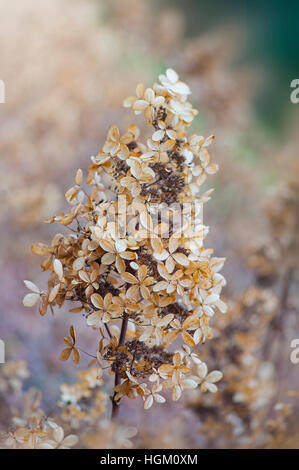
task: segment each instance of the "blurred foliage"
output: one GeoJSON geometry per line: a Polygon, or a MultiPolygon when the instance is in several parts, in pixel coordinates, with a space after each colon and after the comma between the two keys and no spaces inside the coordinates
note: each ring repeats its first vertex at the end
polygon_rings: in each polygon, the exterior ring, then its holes
{"type": "Polygon", "coordinates": [[[192,36],[205,33],[219,27],[224,29],[236,24],[241,28],[248,38],[242,54],[242,62],[257,66],[265,75],[261,89],[255,101],[256,110],[264,125],[280,130],[286,114],[293,106],[289,101],[291,79],[297,78],[298,70],[299,33],[298,29],[299,7],[298,1],[292,0],[286,3],[279,0],[270,1],[266,0],[218,0],[216,8],[214,3],[204,0],[171,0],[164,3],[175,5],[186,17],[187,21],[186,34],[192,36]]]}

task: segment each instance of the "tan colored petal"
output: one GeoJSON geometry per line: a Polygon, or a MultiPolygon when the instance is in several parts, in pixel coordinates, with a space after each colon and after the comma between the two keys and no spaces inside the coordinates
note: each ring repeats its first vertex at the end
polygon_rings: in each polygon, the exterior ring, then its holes
{"type": "Polygon", "coordinates": [[[49,296],[48,300],[50,304],[52,302],[53,302],[56,297],[58,293],[60,288],[60,284],[58,284],[50,291],[49,296]]]}
{"type": "Polygon", "coordinates": [[[50,252],[50,250],[48,246],[42,243],[38,243],[33,245],[32,245],[31,249],[33,253],[39,256],[45,256],[49,254],[50,252]]]}
{"type": "Polygon", "coordinates": [[[145,410],[150,409],[153,404],[153,397],[154,396],[150,395],[145,399],[144,404],[144,408],[145,410]]]}
{"type": "Polygon", "coordinates": [[[81,280],[87,283],[91,282],[90,281],[90,279],[88,275],[85,271],[81,270],[78,274],[81,280]]]}
{"type": "Polygon", "coordinates": [[[75,348],[73,348],[72,354],[74,363],[78,364],[80,361],[80,355],[79,351],[75,348]]]}
{"type": "Polygon", "coordinates": [[[182,337],[184,341],[188,346],[192,348],[196,346],[195,342],[190,334],[186,332],[183,332],[182,335],[182,337]]]}
{"type": "Polygon", "coordinates": [[[75,261],[74,261],[72,266],[74,270],[78,271],[83,268],[85,263],[85,259],[84,257],[80,257],[80,258],[75,259],[75,261]]]}
{"type": "Polygon", "coordinates": [[[173,257],[169,256],[167,260],[166,261],[165,266],[169,274],[170,272],[170,274],[174,271],[175,267],[175,263],[173,257]]]}
{"type": "Polygon", "coordinates": [[[135,276],[130,273],[126,272],[125,272],[121,274],[122,279],[126,282],[132,284],[138,284],[138,280],[135,276]]]}
{"type": "Polygon", "coordinates": [[[184,266],[188,266],[190,262],[186,255],[182,253],[173,253],[173,255],[172,256],[177,263],[184,266]]]}
{"type": "Polygon", "coordinates": [[[175,385],[172,390],[172,392],[171,396],[173,401],[178,401],[180,398],[182,394],[182,391],[180,386],[179,385],[175,385]]]}
{"type": "Polygon", "coordinates": [[[103,298],[98,294],[96,293],[91,296],[91,301],[94,306],[99,309],[102,309],[104,305],[104,303],[103,298]]]}
{"type": "Polygon", "coordinates": [[[63,267],[61,261],[57,259],[55,259],[53,263],[53,267],[55,272],[60,280],[64,279],[63,278],[63,267]]]}
{"type": "Polygon", "coordinates": [[[177,237],[173,236],[172,235],[169,241],[169,249],[170,253],[174,253],[177,249],[179,245],[179,241],[177,237]]]}
{"type": "Polygon", "coordinates": [[[111,265],[115,260],[115,254],[111,253],[107,253],[103,255],[101,259],[101,263],[105,265],[111,265]]]}
{"type": "Polygon", "coordinates": [[[147,272],[147,268],[146,265],[141,265],[138,270],[137,275],[140,282],[143,282],[146,277],[147,272]]]}
{"type": "Polygon", "coordinates": [[[132,300],[137,301],[139,298],[139,286],[135,285],[133,285],[128,289],[126,294],[127,298],[128,298],[132,300]]]}
{"type": "Polygon", "coordinates": [[[69,360],[67,359],[69,358],[72,351],[72,348],[67,348],[63,350],[60,355],[59,359],[63,361],[69,360]]]}
{"type": "Polygon", "coordinates": [[[146,286],[142,285],[140,286],[140,290],[141,296],[145,299],[149,299],[150,295],[150,291],[149,290],[146,286]]]}
{"type": "Polygon", "coordinates": [[[109,241],[105,239],[101,239],[99,243],[100,245],[103,249],[104,250],[110,253],[115,253],[115,250],[113,244],[109,241]]]}
{"type": "Polygon", "coordinates": [[[26,295],[23,300],[23,305],[26,307],[31,307],[35,305],[38,301],[40,297],[40,295],[35,293],[30,293],[26,295]]]}
{"type": "Polygon", "coordinates": [[[99,326],[100,323],[102,318],[103,312],[101,311],[95,311],[90,315],[88,316],[87,321],[87,325],[92,326],[99,326]]]}

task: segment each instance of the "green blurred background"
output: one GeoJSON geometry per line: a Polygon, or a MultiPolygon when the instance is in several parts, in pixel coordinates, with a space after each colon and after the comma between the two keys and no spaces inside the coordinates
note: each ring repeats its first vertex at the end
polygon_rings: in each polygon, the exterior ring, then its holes
{"type": "Polygon", "coordinates": [[[167,4],[175,5],[180,9],[187,19],[187,25],[186,34],[193,36],[213,30],[219,27],[223,28],[227,25],[237,24],[248,37],[238,61],[261,68],[265,76],[264,82],[255,99],[255,105],[258,116],[263,124],[273,130],[281,129],[286,115],[292,105],[289,99],[291,80],[298,77],[299,55],[299,2],[292,0],[288,1],[276,0],[218,0],[213,2],[204,0],[167,0],[167,4]]]}

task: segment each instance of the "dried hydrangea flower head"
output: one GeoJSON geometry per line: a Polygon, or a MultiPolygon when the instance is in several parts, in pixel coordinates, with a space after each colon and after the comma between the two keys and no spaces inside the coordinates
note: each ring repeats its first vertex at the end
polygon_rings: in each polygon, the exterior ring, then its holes
{"type": "MultiPolygon", "coordinates": [[[[184,389],[192,389],[200,385],[202,391],[217,391],[216,383],[223,376],[218,370],[209,374],[207,368],[194,351],[197,345],[212,337],[209,321],[216,311],[225,312],[226,306],[219,296],[226,280],[219,272],[224,262],[223,258],[213,257],[213,250],[204,248],[203,241],[208,231],[201,221],[202,205],[209,200],[211,190],[200,195],[200,189],[207,176],[217,171],[217,165],[210,163],[208,148],[214,137],[187,136],[186,128],[190,126],[197,112],[187,100],[190,90],[173,69],[168,69],[150,89],[138,84],[135,95],[126,99],[123,103],[137,114],[144,113],[146,124],[152,128],[152,134],[146,141],[142,141],[138,127],[133,125],[122,135],[116,126],[111,126],[102,149],[92,159],[85,185],[82,170],[77,171],[74,185],[65,195],[71,206],[70,211],[52,217],[48,222],[57,222],[69,228],[72,233],[55,235],[50,245],[39,243],[33,246],[33,252],[44,258],[41,264],[42,270],[49,271],[48,290],[42,291],[30,281],[24,281],[31,292],[24,297],[24,305],[30,307],[40,301],[40,312],[43,316],[48,308],[61,307],[67,300],[75,304],[71,312],[82,312],[87,325],[93,328],[99,336],[99,348],[93,354],[99,366],[107,368],[115,375],[113,410],[117,412],[119,401],[125,396],[132,398],[141,397],[146,410],[155,402],[164,403],[163,391],[170,388],[173,401],[179,400],[184,389]]],[[[70,335],[65,337],[66,348],[60,358],[66,361],[71,355],[76,363],[80,361],[75,330],[71,326],[70,335]]]]}

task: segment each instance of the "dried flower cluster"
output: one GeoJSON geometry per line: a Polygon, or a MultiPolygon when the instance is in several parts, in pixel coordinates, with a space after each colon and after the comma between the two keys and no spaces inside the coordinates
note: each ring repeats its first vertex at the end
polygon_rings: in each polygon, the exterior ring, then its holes
{"type": "Polygon", "coordinates": [[[207,445],[214,445],[222,447],[240,446],[248,447],[266,431],[263,423],[268,411],[268,405],[274,397],[276,389],[273,364],[265,362],[261,356],[261,349],[267,329],[278,308],[277,296],[269,289],[262,289],[251,285],[235,302],[231,301],[228,315],[215,325],[215,339],[208,344],[205,351],[205,356],[210,357],[211,364],[215,364],[225,371],[225,383],[215,397],[203,397],[198,394],[189,397],[189,405],[196,409],[203,424],[200,429],[200,433],[205,437],[207,445]]]}
{"type": "Polygon", "coordinates": [[[50,417],[41,406],[42,393],[32,388],[23,393],[22,388],[23,383],[30,375],[27,365],[25,361],[11,361],[6,363],[4,368],[0,370],[0,389],[1,417],[3,417],[2,404],[7,416],[7,420],[10,424],[9,430],[0,428],[0,448],[29,449],[67,449],[76,446],[87,448],[127,448],[132,447],[131,438],[135,436],[137,431],[134,427],[125,426],[116,422],[111,422],[106,416],[108,396],[102,389],[103,381],[99,376],[98,367],[92,367],[77,373],[78,380],[70,385],[65,384],[61,385],[61,397],[54,412],[52,411],[50,417]],[[9,399],[3,384],[7,384],[8,387],[16,381],[18,382],[18,387],[13,386],[9,399]],[[21,404],[16,408],[16,400],[17,396],[21,404]]]}
{"type": "MultiPolygon", "coordinates": [[[[219,273],[225,259],[212,256],[213,250],[202,247],[208,229],[202,223],[199,209],[209,198],[210,191],[200,195],[199,190],[207,175],[216,173],[217,165],[211,164],[208,148],[214,137],[187,136],[186,131],[197,112],[187,100],[190,90],[171,68],[165,74],[159,76],[160,83],[146,89],[141,83],[137,86],[136,95],[125,99],[124,106],[132,108],[136,114],[144,113],[147,125],[153,128],[153,134],[143,143],[137,126],[131,126],[122,136],[115,126],[110,127],[104,146],[92,160],[86,182],[91,187],[89,193],[83,186],[83,174],[81,170],[76,171],[75,185],[65,195],[71,206],[70,212],[51,217],[48,222],[57,222],[71,229],[71,235],[56,234],[50,245],[39,243],[32,247],[34,254],[44,257],[41,266],[44,271],[50,271],[47,291],[42,291],[30,281],[24,281],[31,292],[25,296],[23,304],[29,308],[38,302],[41,315],[45,315],[48,308],[61,307],[66,300],[77,303],[70,312],[82,312],[87,324],[99,332],[99,349],[94,354],[100,367],[105,363],[115,375],[115,382],[113,402],[115,408],[123,396],[134,398],[140,395],[147,410],[154,402],[163,403],[165,399],[161,392],[165,389],[172,389],[172,400],[180,399],[183,390],[201,386],[202,391],[217,391],[216,383],[223,375],[217,371],[208,374],[206,366],[192,349],[213,336],[209,323],[216,310],[226,312],[226,306],[219,296],[226,279],[219,273]]],[[[70,335],[65,338],[66,349],[61,353],[61,359],[66,361],[71,354],[76,364],[80,359],[74,328],[71,326],[70,335]]]]}
{"type": "Polygon", "coordinates": [[[298,206],[298,184],[293,177],[287,177],[266,200],[265,213],[269,226],[269,231],[264,243],[258,243],[250,250],[249,266],[254,269],[254,283],[249,287],[235,300],[231,299],[229,314],[219,320],[214,329],[215,340],[206,345],[203,358],[209,357],[210,361],[225,371],[225,384],[216,397],[203,397],[198,394],[189,397],[189,406],[196,408],[203,423],[199,431],[206,437],[208,445],[230,447],[265,447],[293,445],[296,440],[292,438],[292,433],[296,433],[296,398],[299,394],[295,383],[290,386],[284,379],[290,361],[288,355],[289,347],[287,343],[288,333],[297,324],[298,309],[292,300],[296,278],[298,245],[297,238],[299,217],[298,206]]]}

